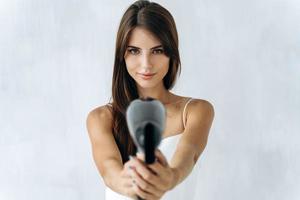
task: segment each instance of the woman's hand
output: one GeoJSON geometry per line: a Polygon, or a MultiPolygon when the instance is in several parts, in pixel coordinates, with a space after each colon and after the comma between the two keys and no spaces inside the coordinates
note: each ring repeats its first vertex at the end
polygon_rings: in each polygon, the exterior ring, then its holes
{"type": "Polygon", "coordinates": [[[136,157],[131,157],[130,162],[130,173],[132,178],[133,188],[136,195],[144,199],[151,200],[155,200],[159,199],[169,190],[173,188],[176,184],[175,177],[175,173],[174,169],[169,166],[167,161],[163,154],[157,149],[155,153],[157,160],[153,164],[147,165],[144,162],[144,155],[140,154],[136,157]]]}
{"type": "Polygon", "coordinates": [[[145,174],[147,173],[150,178],[149,174],[150,175],[155,177],[155,173],[144,164],[143,159],[141,153],[138,158],[130,156],[130,160],[125,163],[121,172],[118,180],[118,184],[121,189],[121,194],[134,199],[139,199],[136,197],[140,197],[144,199],[155,200],[160,199],[160,197],[164,194],[162,190],[160,190],[156,187],[149,183],[144,181],[144,179],[138,174],[137,169],[140,171],[144,171],[141,173],[145,174]]]}
{"type": "Polygon", "coordinates": [[[132,158],[131,160],[127,161],[124,165],[122,170],[120,174],[119,185],[122,191],[123,191],[122,194],[128,197],[135,199],[137,199],[136,191],[135,187],[136,185],[132,177],[132,171],[134,164],[134,162],[132,158]]]}
{"type": "Polygon", "coordinates": [[[125,163],[121,172],[118,180],[118,184],[121,189],[121,194],[134,199],[139,199],[136,197],[140,197],[144,199],[155,200],[160,198],[163,194],[163,192],[158,189],[151,184],[147,183],[144,182],[142,177],[137,173],[136,169],[143,170],[144,172],[143,174],[147,173],[152,176],[153,175],[154,175],[152,171],[148,168],[146,166],[142,160],[141,155],[140,157],[141,161],[140,159],[134,157],[130,157],[130,160],[125,163]]]}

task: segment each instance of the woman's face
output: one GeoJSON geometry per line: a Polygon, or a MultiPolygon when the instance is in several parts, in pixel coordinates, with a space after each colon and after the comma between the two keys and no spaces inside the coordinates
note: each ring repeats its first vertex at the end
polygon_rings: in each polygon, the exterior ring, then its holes
{"type": "Polygon", "coordinates": [[[163,85],[163,77],[167,74],[169,66],[169,59],[164,52],[163,47],[158,39],[150,32],[143,28],[137,27],[131,33],[126,52],[124,56],[127,69],[129,74],[135,81],[139,87],[146,88],[152,88],[158,86],[159,84],[163,85]]]}

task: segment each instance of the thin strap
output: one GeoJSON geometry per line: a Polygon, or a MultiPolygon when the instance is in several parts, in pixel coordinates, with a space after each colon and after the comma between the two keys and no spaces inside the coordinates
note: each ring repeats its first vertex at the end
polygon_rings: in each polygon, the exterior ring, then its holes
{"type": "Polygon", "coordinates": [[[184,107],[184,109],[182,114],[183,124],[185,129],[186,123],[185,125],[186,121],[185,116],[186,116],[185,112],[186,108],[189,103],[189,101],[190,103],[192,99],[193,101],[193,98],[189,98],[189,99],[186,103],[184,107]]]}
{"type": "Polygon", "coordinates": [[[112,104],[110,103],[105,104],[107,105],[111,107],[112,107],[112,104]]]}

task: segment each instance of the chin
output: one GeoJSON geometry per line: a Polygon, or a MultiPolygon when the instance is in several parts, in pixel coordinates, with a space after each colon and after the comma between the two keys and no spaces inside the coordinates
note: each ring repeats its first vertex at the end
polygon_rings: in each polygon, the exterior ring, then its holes
{"type": "Polygon", "coordinates": [[[153,88],[158,84],[155,82],[142,82],[141,81],[137,82],[137,83],[139,87],[147,89],[153,88]]]}

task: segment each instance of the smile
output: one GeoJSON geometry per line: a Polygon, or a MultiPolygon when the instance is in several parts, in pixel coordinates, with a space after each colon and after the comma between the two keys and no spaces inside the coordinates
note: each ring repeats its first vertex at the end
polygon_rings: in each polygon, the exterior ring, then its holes
{"type": "Polygon", "coordinates": [[[142,79],[147,80],[151,79],[155,74],[156,73],[149,73],[145,74],[139,73],[138,74],[142,79]]]}

